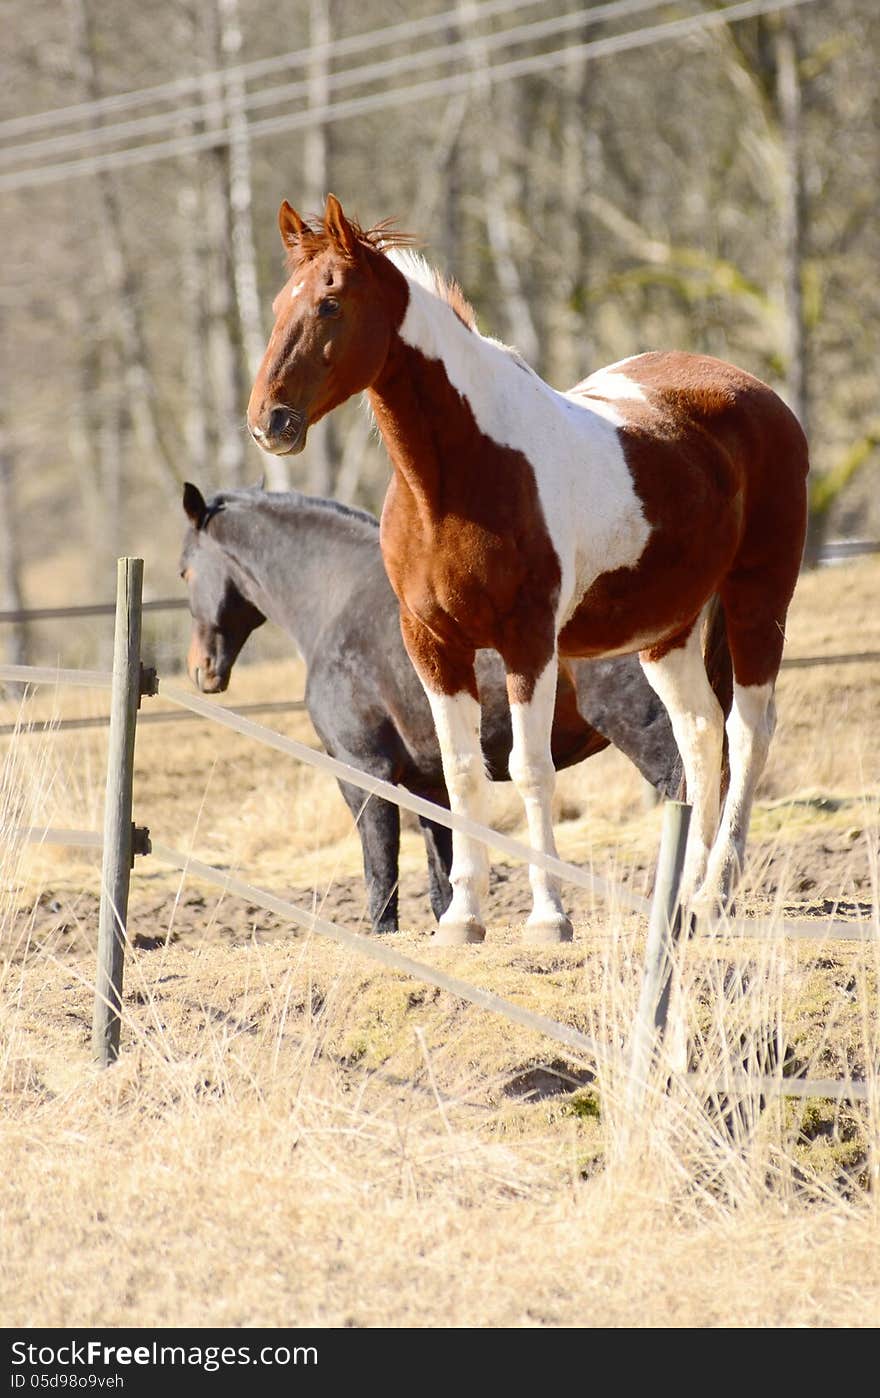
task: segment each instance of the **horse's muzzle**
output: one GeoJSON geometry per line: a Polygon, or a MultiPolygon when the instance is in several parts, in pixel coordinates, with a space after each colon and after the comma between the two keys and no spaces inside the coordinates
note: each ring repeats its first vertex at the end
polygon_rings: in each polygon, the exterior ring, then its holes
{"type": "Polygon", "coordinates": [[[229,683],[229,672],[219,674],[207,671],[200,667],[196,667],[192,673],[192,678],[197,688],[201,693],[210,694],[225,692],[229,683]]]}
{"type": "Polygon", "coordinates": [[[254,423],[249,422],[249,428],[254,439],[263,450],[276,455],[298,454],[304,449],[308,427],[308,423],[306,415],[286,405],[278,404],[262,415],[262,421],[254,423]]]}

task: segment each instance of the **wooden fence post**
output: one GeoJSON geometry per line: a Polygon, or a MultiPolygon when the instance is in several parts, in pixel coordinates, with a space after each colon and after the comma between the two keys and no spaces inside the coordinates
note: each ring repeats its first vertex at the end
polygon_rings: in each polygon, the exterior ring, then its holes
{"type": "Polygon", "coordinates": [[[94,1055],[103,1067],[116,1060],[119,1050],[125,938],[131,866],[133,862],[132,792],[136,717],[141,691],[141,666],[140,662],[143,559],[124,558],[117,560],[117,592],[109,744],[105,803],[97,970],[92,1041],[94,1055]]]}
{"type": "Polygon", "coordinates": [[[682,802],[667,801],[664,806],[662,830],[656,877],[646,942],[643,977],[639,1003],[632,1035],[627,1102],[627,1117],[630,1122],[643,1101],[654,1054],[665,1033],[673,966],[672,956],[676,943],[680,940],[682,919],[678,898],[692,807],[682,802]]]}

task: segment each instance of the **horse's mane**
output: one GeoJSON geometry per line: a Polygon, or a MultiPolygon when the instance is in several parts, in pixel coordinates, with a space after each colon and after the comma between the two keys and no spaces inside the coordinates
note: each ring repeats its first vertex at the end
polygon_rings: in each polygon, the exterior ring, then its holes
{"type": "MultiPolygon", "coordinates": [[[[476,313],[455,279],[445,277],[428,263],[414,248],[418,240],[415,235],[395,227],[393,218],[386,218],[366,230],[353,217],[347,220],[360,244],[371,251],[387,254],[396,253],[391,259],[400,270],[448,304],[467,328],[476,330],[476,313]]],[[[287,275],[292,275],[302,265],[326,250],[330,237],[323,218],[317,214],[308,218],[297,237],[296,245],[287,249],[286,261],[287,275]]]]}
{"type": "Polygon", "coordinates": [[[378,530],[380,521],[371,513],[358,507],[349,505],[336,500],[324,497],[302,497],[307,503],[327,512],[334,513],[344,518],[348,518],[369,524],[373,529],[378,530]]]}
{"type": "Polygon", "coordinates": [[[409,243],[392,248],[390,259],[403,274],[448,304],[466,327],[472,330],[476,330],[476,313],[455,279],[445,277],[439,270],[431,266],[421,254],[409,243]]]}
{"type": "Polygon", "coordinates": [[[375,516],[366,510],[324,497],[309,496],[296,491],[267,491],[260,485],[218,492],[208,503],[208,519],[225,510],[228,505],[243,504],[264,504],[268,506],[290,507],[297,510],[312,508],[367,524],[374,530],[378,530],[379,522],[375,516]]]}
{"type": "MultiPolygon", "coordinates": [[[[312,215],[305,219],[296,239],[296,243],[287,249],[286,260],[288,273],[293,273],[305,261],[310,261],[326,249],[331,240],[322,215],[312,215]]],[[[366,230],[355,218],[347,217],[347,221],[359,243],[373,251],[384,251],[398,247],[410,247],[417,241],[415,235],[394,227],[394,218],[386,218],[366,230]]]]}

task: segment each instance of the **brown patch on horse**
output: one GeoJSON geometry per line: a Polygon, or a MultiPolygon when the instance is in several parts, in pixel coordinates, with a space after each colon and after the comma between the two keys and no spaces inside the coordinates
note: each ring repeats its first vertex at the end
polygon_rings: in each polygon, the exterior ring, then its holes
{"type": "Polygon", "coordinates": [[[530,700],[535,681],[553,654],[555,604],[561,581],[559,561],[548,533],[532,467],[522,453],[492,441],[480,431],[469,404],[451,384],[443,366],[395,336],[385,369],[369,392],[373,409],[395,469],[382,512],[381,542],[385,566],[406,618],[408,648],[416,666],[436,691],[453,695],[462,688],[461,668],[480,647],[496,649],[520,685],[522,703],[530,700]],[[454,471],[449,469],[448,428],[454,423],[454,471]],[[444,445],[438,443],[437,423],[444,424],[444,445]]]}
{"type": "MultiPolygon", "coordinates": [[[[760,684],[774,678],[780,659],[785,611],[800,567],[800,530],[792,515],[805,510],[804,480],[808,466],[806,443],[798,421],[767,384],[714,358],[671,353],[646,354],[626,363],[623,378],[642,387],[646,401],[630,398],[608,399],[624,422],[617,432],[652,534],[637,565],[599,574],[559,636],[560,652],[577,657],[615,652],[627,636],[651,638],[649,655],[655,659],[685,640],[708,595],[719,594],[725,610],[732,657],[739,684],[760,684]],[[674,508],[672,493],[689,507],[674,508]]],[[[582,398],[589,403],[588,381],[582,398]]]]}

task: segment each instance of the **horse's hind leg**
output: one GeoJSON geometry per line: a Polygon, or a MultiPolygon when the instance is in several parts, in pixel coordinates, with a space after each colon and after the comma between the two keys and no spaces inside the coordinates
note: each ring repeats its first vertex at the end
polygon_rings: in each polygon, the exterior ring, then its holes
{"type": "Polygon", "coordinates": [[[340,781],[340,789],[355,820],[361,844],[372,931],[376,933],[391,933],[398,931],[398,882],[400,823],[400,811],[396,805],[375,796],[368,797],[361,789],[340,781]]]}
{"type": "Polygon", "coordinates": [[[699,893],[699,902],[712,909],[725,906],[742,873],[746,842],[755,790],[765,764],[776,721],[773,682],[757,685],[740,685],[735,681],[732,707],[727,723],[730,779],[720,827],[709,861],[705,881],[699,893]]]}
{"type": "Polygon", "coordinates": [[[756,786],[764,767],[776,722],[774,688],[783,648],[787,594],[774,612],[768,608],[764,587],[754,585],[750,573],[732,574],[722,589],[734,681],[733,702],[727,723],[730,778],[721,824],[711,855],[700,901],[713,906],[725,906],[743,870],[746,840],[756,786]]]}
{"type": "MultiPolygon", "coordinates": [[[[508,672],[508,694],[510,702],[513,742],[509,762],[510,775],[524,803],[531,846],[555,858],[557,854],[552,822],[552,800],[555,783],[555,771],[552,759],[550,738],[556,696],[557,660],[554,654],[534,683],[525,684],[523,676],[512,671],[508,672]]],[[[562,942],[572,940],[572,925],[565,913],[561,902],[558,879],[538,866],[530,864],[529,869],[533,906],[526,924],[525,937],[526,942],[562,942]]]]}
{"type": "Polygon", "coordinates": [[[702,651],[700,618],[672,647],[660,652],[653,650],[642,652],[640,658],[646,678],[667,709],[685,773],[688,800],[693,808],[681,886],[682,903],[689,903],[703,880],[718,823],[724,727],[723,711],[708,679],[702,651]]]}
{"type": "MultiPolygon", "coordinates": [[[[438,923],[450,904],[452,892],[449,876],[452,864],[452,832],[446,827],[440,825],[420,815],[419,819],[426,847],[429,883],[429,897],[432,910],[438,923]]],[[[429,799],[436,799],[436,795],[432,795],[429,799]]]]}

